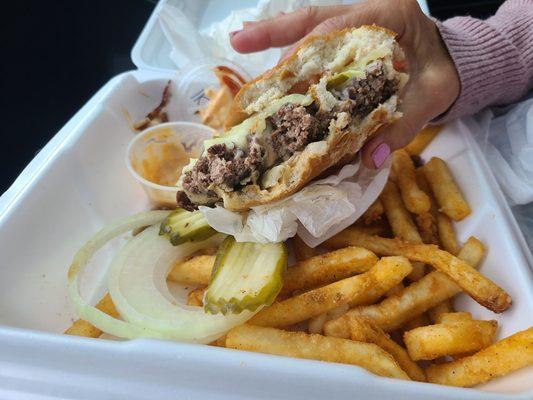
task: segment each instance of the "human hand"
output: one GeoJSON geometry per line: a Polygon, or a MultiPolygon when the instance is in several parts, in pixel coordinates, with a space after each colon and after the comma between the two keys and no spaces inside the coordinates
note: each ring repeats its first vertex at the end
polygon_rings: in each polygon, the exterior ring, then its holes
{"type": "Polygon", "coordinates": [[[274,47],[293,45],[284,55],[283,60],[296,49],[298,42],[307,36],[321,34],[350,27],[356,27],[367,24],[375,24],[397,32],[397,40],[405,52],[408,65],[407,71],[411,77],[402,94],[402,107],[403,117],[393,124],[382,128],[362,149],[363,164],[371,168],[380,167],[391,152],[406,145],[425,124],[446,111],[458,97],[460,89],[460,81],[454,64],[441,38],[435,23],[423,13],[415,0],[372,0],[352,5],[304,8],[288,14],[281,14],[272,19],[256,22],[244,22],[243,30],[231,33],[231,43],[235,50],[244,53],[259,51],[274,47]]]}

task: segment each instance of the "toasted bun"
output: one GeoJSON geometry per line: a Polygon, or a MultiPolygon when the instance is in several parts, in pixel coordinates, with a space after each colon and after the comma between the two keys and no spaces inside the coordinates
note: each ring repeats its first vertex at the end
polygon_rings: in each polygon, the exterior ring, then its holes
{"type": "Polygon", "coordinates": [[[260,111],[271,102],[284,96],[298,84],[312,81],[325,74],[332,75],[340,71],[355,58],[363,58],[377,48],[388,48],[392,57],[399,61],[404,59],[403,52],[394,39],[396,35],[393,31],[373,25],[365,25],[358,28],[337,31],[322,35],[312,36],[304,40],[297,50],[289,57],[272,69],[257,77],[243,86],[234,99],[225,127],[229,128],[238,124],[256,112],[260,111]]]}

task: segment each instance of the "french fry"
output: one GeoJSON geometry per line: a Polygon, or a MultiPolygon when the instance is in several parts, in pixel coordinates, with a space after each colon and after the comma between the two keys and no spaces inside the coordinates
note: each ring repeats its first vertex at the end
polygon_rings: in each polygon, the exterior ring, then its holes
{"type": "Polygon", "coordinates": [[[190,292],[189,291],[187,305],[192,306],[203,307],[203,299],[205,292],[205,288],[197,288],[199,289],[195,289],[190,292]]]}
{"type": "Polygon", "coordinates": [[[366,225],[369,225],[381,219],[382,216],[384,212],[383,204],[378,197],[372,204],[364,213],[362,216],[363,223],[366,225]]]}
{"type": "Polygon", "coordinates": [[[456,221],[460,221],[470,214],[471,210],[468,204],[464,198],[445,162],[441,158],[433,157],[429,162],[424,165],[423,170],[434,195],[439,205],[441,211],[447,215],[452,219],[456,221]]]}
{"type": "Polygon", "coordinates": [[[447,312],[439,315],[436,323],[439,324],[447,324],[465,321],[468,321],[473,320],[471,313],[467,312],[447,312]]]}
{"type": "MultiPolygon", "coordinates": [[[[389,332],[399,327],[410,319],[442,303],[460,292],[460,288],[447,277],[438,271],[434,271],[425,276],[419,281],[410,285],[400,293],[384,300],[381,303],[365,307],[357,307],[349,311],[346,315],[330,321],[324,325],[324,330],[327,335],[342,337],[349,337],[349,315],[362,315],[370,318],[381,328],[389,332]]],[[[473,267],[477,267],[484,256],[484,245],[474,237],[470,237],[459,254],[459,258],[468,263],[473,267]]]]}
{"type": "MultiPolygon", "coordinates": [[[[414,224],[408,211],[405,207],[400,196],[397,186],[392,181],[388,181],[384,188],[380,198],[384,207],[385,213],[393,231],[394,235],[402,239],[415,243],[422,243],[422,240],[415,225],[414,224]]],[[[413,271],[408,278],[413,281],[420,279],[425,274],[425,267],[423,263],[415,262],[417,263],[413,263],[413,271]]]]}
{"type": "Polygon", "coordinates": [[[331,319],[337,318],[345,313],[349,310],[349,304],[344,304],[326,313],[324,313],[310,319],[309,320],[308,327],[309,333],[313,333],[322,334],[324,323],[331,319]]]}
{"type": "Polygon", "coordinates": [[[441,364],[429,366],[426,372],[429,382],[452,386],[469,387],[509,373],[529,365],[533,365],[533,327],[532,327],[499,341],[492,345],[472,355],[453,361],[441,364]]]}
{"type": "Polygon", "coordinates": [[[412,360],[432,360],[444,356],[451,356],[478,351],[492,344],[497,330],[497,322],[494,320],[489,321],[471,320],[472,321],[465,320],[452,323],[429,325],[413,329],[404,333],[403,339],[409,355],[412,360]]]}
{"type": "Polygon", "coordinates": [[[481,262],[486,252],[484,244],[480,240],[473,236],[470,236],[459,252],[457,256],[460,259],[464,261],[468,264],[474,267],[478,266],[481,262]]]}
{"type": "Polygon", "coordinates": [[[323,243],[327,248],[336,248],[350,246],[359,246],[364,247],[379,255],[393,255],[406,257],[412,261],[417,261],[432,265],[437,270],[445,274],[458,285],[471,297],[480,304],[497,313],[503,312],[510,307],[512,300],[509,294],[489,279],[477,271],[466,262],[455,256],[432,245],[407,243],[397,239],[391,239],[374,236],[369,236],[352,227],[346,229],[323,243]]]}
{"type": "Polygon", "coordinates": [[[288,268],[285,277],[282,293],[289,293],[298,290],[303,290],[326,284],[358,274],[368,271],[378,260],[378,257],[370,251],[360,247],[348,247],[337,250],[310,258],[299,262],[295,265],[288,268]]]}
{"type": "Polygon", "coordinates": [[[412,269],[411,265],[405,257],[384,257],[375,264],[369,271],[298,295],[265,308],[255,315],[249,322],[253,325],[279,327],[291,325],[308,319],[329,311],[343,304],[357,305],[362,304],[370,304],[375,301],[391,288],[399,283],[412,269]]]}
{"type": "Polygon", "coordinates": [[[350,328],[350,336],[351,340],[365,342],[374,343],[393,356],[402,369],[407,373],[411,379],[422,382],[426,381],[425,375],[423,371],[415,362],[411,360],[406,350],[391,339],[388,334],[384,332],[370,321],[363,318],[353,318],[350,328]]]}
{"type": "Polygon", "coordinates": [[[309,333],[316,334],[322,334],[323,330],[323,327],[325,323],[328,319],[328,313],[324,313],[310,319],[308,325],[308,327],[309,333]]]}
{"type": "Polygon", "coordinates": [[[439,323],[442,314],[451,313],[453,312],[453,307],[452,303],[450,299],[448,299],[434,307],[428,310],[428,316],[432,323],[439,323]]]}
{"type": "Polygon", "coordinates": [[[427,195],[430,201],[430,210],[426,213],[417,215],[415,219],[421,236],[424,243],[434,244],[439,245],[437,221],[438,212],[437,205],[429,185],[421,168],[416,168],[415,174],[418,187],[427,195]]]}
{"type": "Polygon", "coordinates": [[[427,146],[437,135],[441,131],[442,127],[441,125],[428,125],[422,129],[415,137],[405,148],[408,153],[412,155],[420,155],[427,146]]]}
{"type": "Polygon", "coordinates": [[[457,255],[460,249],[459,245],[456,238],[455,232],[452,221],[448,216],[444,214],[439,212],[437,215],[437,225],[439,240],[442,248],[452,254],[457,255]]]}
{"type": "Polygon", "coordinates": [[[415,216],[415,220],[423,243],[429,244],[433,244],[438,245],[439,241],[437,223],[436,219],[430,211],[426,213],[420,214],[415,216]]]}
{"type": "Polygon", "coordinates": [[[400,283],[389,290],[385,295],[388,297],[394,296],[400,293],[404,290],[405,286],[400,281],[400,283]]]}
{"type": "Polygon", "coordinates": [[[226,347],[230,348],[298,358],[342,363],[356,365],[366,369],[373,373],[381,376],[392,377],[409,380],[408,376],[400,367],[391,355],[373,343],[365,343],[342,339],[325,337],[320,335],[297,332],[289,332],[277,329],[245,325],[241,325],[229,331],[226,338],[226,347]]]}
{"type": "Polygon", "coordinates": [[[418,186],[416,178],[414,166],[410,156],[405,150],[401,149],[393,152],[393,162],[392,167],[395,171],[396,180],[406,209],[415,214],[421,214],[429,212],[431,205],[428,195],[422,190],[418,186]]]}
{"type": "Polygon", "coordinates": [[[404,332],[412,330],[416,328],[423,327],[429,325],[431,322],[429,318],[426,314],[427,313],[423,313],[419,315],[418,315],[412,319],[408,320],[400,329],[404,332]]]}
{"type": "MultiPolygon", "coordinates": [[[[485,253],[485,248],[482,242],[471,235],[458,254],[458,258],[475,268],[481,263],[485,253]]],[[[449,299],[429,310],[428,313],[433,323],[438,322],[438,318],[441,313],[448,313],[453,312],[453,307],[451,299],[449,299]]]]}
{"type": "Polygon", "coordinates": [[[215,260],[215,256],[204,255],[200,255],[183,262],[179,261],[173,266],[167,278],[168,280],[187,285],[199,286],[200,285],[206,286],[209,284],[211,277],[211,273],[215,260]]]}
{"type": "Polygon", "coordinates": [[[461,289],[443,274],[437,271],[433,271],[417,281],[408,286],[400,294],[386,298],[380,303],[367,306],[355,307],[342,316],[327,322],[324,327],[324,331],[326,335],[346,338],[349,337],[350,316],[362,316],[368,318],[375,324],[386,332],[390,332],[400,327],[405,323],[445,300],[459,293],[461,289]]]}
{"type": "Polygon", "coordinates": [[[209,345],[219,347],[226,347],[226,334],[218,339],[210,343],[209,344],[209,345]]]}
{"type": "MultiPolygon", "coordinates": [[[[96,338],[100,337],[103,332],[88,322],[80,319],[79,319],[74,322],[72,326],[67,329],[64,333],[70,335],[80,336],[92,338],[96,338]]],[[[108,292],[100,301],[96,306],[96,308],[105,313],[115,318],[119,318],[120,316],[114,305],[108,292]]]]}
{"type": "Polygon", "coordinates": [[[297,261],[303,261],[315,256],[317,253],[315,249],[310,247],[297,235],[292,238],[293,249],[297,261]]]}

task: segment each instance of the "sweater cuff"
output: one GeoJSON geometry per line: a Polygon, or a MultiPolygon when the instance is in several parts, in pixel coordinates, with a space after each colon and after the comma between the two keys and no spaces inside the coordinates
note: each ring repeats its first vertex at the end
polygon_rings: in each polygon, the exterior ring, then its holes
{"type": "Polygon", "coordinates": [[[490,104],[506,103],[515,99],[511,98],[526,84],[527,76],[525,68],[520,59],[520,55],[516,47],[503,35],[486,22],[468,17],[456,17],[443,22],[437,22],[438,29],[458,72],[460,78],[461,88],[459,96],[448,110],[432,122],[441,123],[465,115],[473,114],[490,104]]]}

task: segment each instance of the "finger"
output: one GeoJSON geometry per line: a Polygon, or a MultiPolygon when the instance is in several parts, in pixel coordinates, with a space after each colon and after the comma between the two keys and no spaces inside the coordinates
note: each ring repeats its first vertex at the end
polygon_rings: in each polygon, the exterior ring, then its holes
{"type": "Polygon", "coordinates": [[[339,14],[345,13],[352,6],[346,5],[339,6],[319,7],[310,7],[302,8],[292,13],[282,15],[272,19],[258,22],[247,26],[243,30],[235,32],[231,35],[230,40],[232,45],[235,50],[242,53],[246,53],[264,50],[271,47],[283,47],[291,44],[302,38],[316,26],[325,20],[339,14]]]}
{"type": "Polygon", "coordinates": [[[374,169],[381,167],[393,151],[407,145],[414,136],[425,124],[414,126],[410,125],[408,120],[402,118],[393,124],[380,129],[376,135],[370,141],[366,143],[362,150],[362,158],[363,164],[369,168],[374,169]]]}

